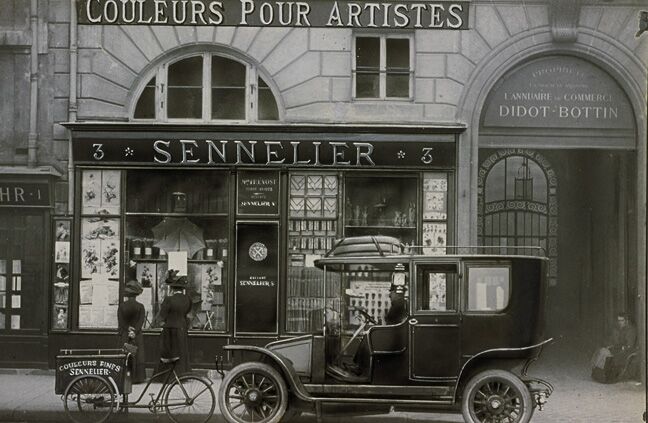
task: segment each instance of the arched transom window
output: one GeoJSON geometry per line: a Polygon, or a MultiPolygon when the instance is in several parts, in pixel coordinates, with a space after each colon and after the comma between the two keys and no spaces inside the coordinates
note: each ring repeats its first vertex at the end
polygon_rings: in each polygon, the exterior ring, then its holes
{"type": "Polygon", "coordinates": [[[133,108],[132,117],[136,120],[175,121],[184,120],[242,122],[267,121],[275,121],[279,119],[277,102],[272,91],[255,66],[227,56],[211,53],[201,53],[175,59],[158,67],[145,85],[140,88],[140,92],[133,108]]]}

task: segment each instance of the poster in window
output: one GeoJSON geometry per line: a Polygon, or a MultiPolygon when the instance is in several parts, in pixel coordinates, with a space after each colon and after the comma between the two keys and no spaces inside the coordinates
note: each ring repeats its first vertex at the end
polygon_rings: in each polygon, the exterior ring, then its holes
{"type": "Polygon", "coordinates": [[[87,214],[95,214],[99,212],[101,201],[101,170],[87,170],[82,172],[82,213],[87,214]]]}
{"type": "Polygon", "coordinates": [[[56,224],[55,240],[58,242],[70,242],[70,220],[58,220],[56,224]]]}
{"type": "Polygon", "coordinates": [[[423,253],[431,255],[441,255],[445,254],[445,249],[440,247],[445,247],[447,244],[447,225],[444,223],[423,223],[423,253]]]}
{"type": "Polygon", "coordinates": [[[279,211],[279,173],[275,171],[238,171],[237,196],[237,209],[239,214],[250,215],[278,215],[279,211]]]}
{"type": "Polygon", "coordinates": [[[237,225],[236,298],[236,321],[235,331],[241,333],[276,333],[278,329],[277,315],[278,273],[278,225],[273,222],[264,222],[262,223],[241,223],[237,225]]]}
{"type": "Polygon", "coordinates": [[[143,288],[148,288],[156,286],[157,273],[156,270],[156,263],[148,262],[139,262],[136,266],[136,277],[137,281],[141,284],[143,288]]]}
{"type": "Polygon", "coordinates": [[[55,263],[69,263],[70,251],[70,242],[56,241],[55,244],[55,263]]]}
{"type": "Polygon", "coordinates": [[[423,218],[426,219],[443,220],[447,219],[447,192],[448,188],[447,175],[443,173],[426,173],[424,178],[423,185],[424,198],[423,201],[423,218]]]}
{"type": "Polygon", "coordinates": [[[104,170],[102,173],[101,196],[101,206],[102,212],[106,212],[109,214],[118,214],[120,210],[120,171],[114,170],[104,170]]]}

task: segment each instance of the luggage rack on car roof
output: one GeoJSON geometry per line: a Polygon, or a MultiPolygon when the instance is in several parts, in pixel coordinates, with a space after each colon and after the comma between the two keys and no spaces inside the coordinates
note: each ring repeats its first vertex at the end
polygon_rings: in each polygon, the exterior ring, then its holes
{"type": "Polygon", "coordinates": [[[544,248],[537,246],[442,246],[410,245],[404,244],[397,238],[389,236],[379,235],[370,236],[346,237],[337,240],[331,249],[326,253],[325,257],[383,256],[406,255],[518,255],[528,255],[546,257],[544,248]]]}

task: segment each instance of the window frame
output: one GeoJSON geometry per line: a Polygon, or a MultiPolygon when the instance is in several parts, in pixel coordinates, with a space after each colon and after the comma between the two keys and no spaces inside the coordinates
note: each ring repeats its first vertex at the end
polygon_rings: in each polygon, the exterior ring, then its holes
{"type": "Polygon", "coordinates": [[[129,120],[135,122],[201,123],[240,124],[259,122],[268,123],[279,123],[282,119],[282,111],[280,100],[275,91],[269,83],[271,79],[260,72],[257,66],[233,54],[219,51],[191,51],[173,57],[158,65],[152,70],[145,74],[136,90],[134,90],[129,112],[129,120]],[[198,56],[202,57],[202,108],[200,117],[192,118],[168,118],[168,72],[170,65],[186,59],[198,56]],[[244,105],[245,115],[242,119],[215,119],[211,118],[212,108],[212,83],[211,79],[212,61],[214,55],[234,61],[245,67],[244,105]],[[274,98],[277,109],[277,120],[259,119],[258,78],[263,78],[274,98]],[[155,91],[155,109],[153,118],[135,118],[135,111],[142,94],[148,83],[154,77],[156,78],[155,91]]]}
{"type": "Polygon", "coordinates": [[[386,34],[371,32],[357,32],[353,34],[352,45],[351,63],[352,83],[352,101],[393,101],[412,102],[414,99],[415,63],[414,33],[386,34]],[[379,76],[379,97],[357,97],[357,59],[356,44],[357,38],[379,38],[380,49],[379,68],[378,72],[379,76]],[[409,39],[409,91],[407,97],[387,97],[387,39],[409,39]]]}
{"type": "Polygon", "coordinates": [[[509,261],[493,261],[491,262],[470,262],[464,263],[462,277],[465,279],[462,284],[464,288],[461,297],[462,304],[461,307],[462,313],[466,315],[502,315],[507,313],[511,305],[511,301],[513,298],[513,264],[509,261]],[[471,310],[469,307],[470,277],[469,273],[471,268],[508,268],[508,295],[506,299],[505,307],[501,309],[491,310],[471,310]]]}
{"type": "MultiPolygon", "coordinates": [[[[462,306],[461,302],[460,287],[462,276],[460,264],[458,261],[450,260],[442,260],[444,261],[426,262],[418,262],[413,265],[411,271],[410,280],[413,281],[410,285],[410,311],[411,315],[454,315],[459,313],[462,306]],[[453,292],[454,304],[452,305],[453,309],[439,310],[428,310],[418,309],[419,295],[418,289],[420,281],[418,277],[420,269],[423,273],[436,267],[448,267],[453,265],[455,269],[454,275],[456,275],[452,284],[451,288],[453,292]]],[[[435,272],[438,273],[452,273],[450,272],[435,272]]]]}

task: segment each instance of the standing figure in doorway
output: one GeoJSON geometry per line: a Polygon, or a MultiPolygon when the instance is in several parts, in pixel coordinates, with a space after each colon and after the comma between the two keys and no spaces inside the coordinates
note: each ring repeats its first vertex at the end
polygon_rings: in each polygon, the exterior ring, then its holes
{"type": "Polygon", "coordinates": [[[145,356],[142,329],[145,319],[145,310],[144,305],[137,301],[136,297],[142,293],[143,289],[140,283],[133,279],[126,283],[124,291],[127,300],[121,303],[118,308],[118,329],[122,345],[127,343],[135,346],[132,364],[132,383],[139,383],[144,382],[146,378],[145,371],[145,356]]]}
{"type": "Polygon", "coordinates": [[[172,361],[177,361],[175,369],[178,374],[190,372],[188,342],[188,325],[189,327],[188,315],[191,311],[192,304],[190,299],[184,292],[187,286],[187,278],[184,276],[178,278],[176,270],[169,270],[165,282],[170,286],[171,294],[166,297],[162,303],[158,317],[163,323],[163,328],[161,336],[161,351],[160,356],[163,365],[172,361]]]}

